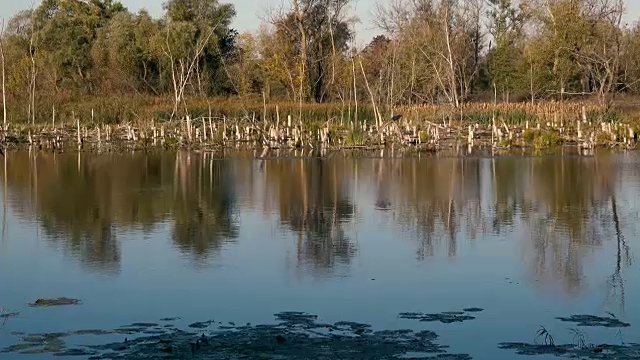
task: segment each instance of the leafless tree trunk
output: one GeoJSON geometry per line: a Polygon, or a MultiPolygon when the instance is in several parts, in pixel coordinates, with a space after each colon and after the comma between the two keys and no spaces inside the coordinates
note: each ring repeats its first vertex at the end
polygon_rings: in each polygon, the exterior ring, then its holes
{"type": "Polygon", "coordinates": [[[617,209],[617,204],[615,195],[613,195],[611,199],[611,203],[614,226],[616,233],[617,246],[615,270],[609,281],[610,286],[614,292],[617,290],[620,297],[621,312],[625,310],[626,304],[624,281],[622,274],[623,255],[627,266],[631,264],[631,258],[629,254],[629,247],[625,240],[621,230],[620,221],[617,209]]]}
{"type": "Polygon", "coordinates": [[[332,55],[331,60],[332,68],[331,85],[333,86],[335,82],[336,67],[335,63],[336,55],[336,51],[334,35],[333,28],[333,16],[329,8],[328,10],[328,14],[327,14],[329,29],[331,43],[332,51],[332,55]]]}
{"type": "Polygon", "coordinates": [[[306,18],[308,11],[312,8],[316,1],[317,0],[309,0],[303,3],[301,0],[292,0],[295,18],[297,27],[300,34],[300,53],[299,76],[299,112],[300,120],[302,120],[302,105],[307,92],[305,90],[307,79],[306,75],[308,58],[307,47],[308,40],[307,39],[307,29],[305,28],[304,19],[306,18]]]}
{"type": "Polygon", "coordinates": [[[36,83],[37,71],[35,57],[35,43],[36,39],[35,28],[35,1],[33,0],[31,2],[31,33],[29,47],[29,51],[31,63],[30,92],[30,98],[29,117],[33,125],[35,122],[35,99],[36,83]]]}
{"type": "Polygon", "coordinates": [[[359,63],[360,67],[365,83],[365,85],[370,96],[374,113],[376,128],[378,128],[382,125],[382,121],[376,102],[374,94],[371,89],[365,73],[363,65],[362,60],[363,59],[359,58],[359,63]]]}
{"type": "Polygon", "coordinates": [[[455,1],[440,2],[438,8],[429,8],[421,17],[416,36],[425,36],[418,47],[423,55],[427,65],[432,68],[434,81],[439,89],[454,107],[459,108],[461,101],[461,94],[467,91],[475,74],[469,74],[466,61],[474,56],[473,50],[467,46],[472,33],[469,25],[471,11],[463,4],[459,4],[455,1]]]}
{"type": "Polygon", "coordinates": [[[450,9],[447,7],[445,11],[444,21],[443,25],[444,27],[446,46],[447,44],[447,61],[449,68],[450,75],[449,73],[450,90],[454,106],[457,108],[459,107],[459,102],[458,87],[455,74],[456,74],[451,45],[451,38],[449,16],[450,18],[450,9]]]}
{"type": "Polygon", "coordinates": [[[165,44],[167,46],[162,48],[170,62],[172,81],[174,96],[174,107],[171,116],[171,120],[176,115],[181,104],[187,107],[184,102],[185,94],[185,90],[194,72],[194,70],[203,51],[213,34],[219,24],[211,28],[207,35],[202,39],[197,41],[193,54],[181,54],[178,58],[173,54],[169,40],[170,30],[168,26],[165,44]]]}
{"type": "Polygon", "coordinates": [[[7,117],[6,94],[6,76],[5,65],[4,42],[4,32],[5,24],[3,18],[0,28],[0,54],[2,70],[2,90],[3,112],[3,128],[6,132],[7,126],[7,117]]]}
{"type": "Polygon", "coordinates": [[[529,59],[529,85],[530,89],[531,105],[534,105],[535,103],[534,81],[534,69],[533,60],[531,52],[531,50],[528,51],[529,59]]]}
{"type": "Polygon", "coordinates": [[[397,42],[392,42],[393,50],[390,71],[391,72],[390,77],[389,95],[388,110],[390,111],[389,118],[391,118],[394,114],[395,101],[394,97],[395,81],[395,70],[396,66],[397,46],[397,42]]]}
{"type": "Polygon", "coordinates": [[[586,51],[579,51],[576,55],[584,63],[588,73],[593,80],[596,87],[595,91],[598,97],[602,110],[607,111],[611,108],[614,99],[619,78],[619,74],[623,49],[621,24],[624,13],[624,4],[622,0],[601,0],[597,3],[599,7],[594,7],[595,14],[591,14],[601,23],[602,28],[597,30],[593,43],[586,47],[586,51]]]}
{"type": "Polygon", "coordinates": [[[353,94],[355,110],[354,117],[354,121],[357,125],[358,121],[358,107],[357,86],[357,80],[355,68],[355,53],[351,58],[352,65],[353,87],[353,94]]]}

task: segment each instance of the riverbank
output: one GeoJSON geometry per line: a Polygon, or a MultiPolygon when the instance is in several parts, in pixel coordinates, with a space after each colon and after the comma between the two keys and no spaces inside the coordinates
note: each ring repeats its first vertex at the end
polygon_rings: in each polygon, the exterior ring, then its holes
{"type": "Polygon", "coordinates": [[[551,104],[536,106],[525,104],[506,106],[483,106],[476,104],[461,111],[459,118],[444,115],[441,122],[434,122],[442,109],[431,107],[419,107],[400,109],[404,115],[398,115],[385,122],[379,117],[357,120],[350,110],[348,116],[333,116],[327,111],[327,121],[319,121],[317,115],[310,121],[292,114],[292,108],[282,114],[277,107],[275,118],[265,115],[260,119],[255,116],[230,118],[226,116],[187,116],[180,120],[140,121],[118,124],[102,124],[94,120],[85,122],[78,117],[75,121],[43,124],[8,124],[1,134],[4,147],[34,147],[44,150],[55,150],[72,146],[82,149],[147,149],[154,148],[177,149],[214,149],[225,148],[248,149],[373,149],[389,147],[411,149],[418,151],[434,151],[461,148],[491,148],[498,149],[527,148],[542,150],[568,145],[589,149],[602,147],[631,149],[638,146],[638,128],[634,124],[620,120],[610,121],[598,120],[585,104],[573,104],[555,108],[551,104]]]}

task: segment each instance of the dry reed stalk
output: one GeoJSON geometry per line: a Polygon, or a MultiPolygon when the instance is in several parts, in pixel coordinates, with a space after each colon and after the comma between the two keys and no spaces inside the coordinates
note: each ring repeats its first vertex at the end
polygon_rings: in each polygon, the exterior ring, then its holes
{"type": "MultiPolygon", "coordinates": [[[[81,133],[80,128],[80,121],[78,118],[76,122],[77,126],[77,143],[79,147],[82,143],[81,133]]],[[[75,118],[75,115],[72,116],[75,118]]]]}

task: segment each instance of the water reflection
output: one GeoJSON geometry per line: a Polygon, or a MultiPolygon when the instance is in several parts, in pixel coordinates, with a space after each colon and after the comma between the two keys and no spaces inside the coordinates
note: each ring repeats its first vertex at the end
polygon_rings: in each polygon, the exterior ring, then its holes
{"type": "Polygon", "coordinates": [[[398,211],[397,219],[404,232],[415,232],[419,242],[417,256],[420,260],[436,254],[437,247],[446,242],[446,253],[450,258],[457,255],[459,235],[471,240],[476,238],[478,231],[483,232],[481,198],[480,159],[449,158],[437,159],[408,160],[404,159],[375,159],[371,168],[371,175],[377,179],[376,186],[377,204],[385,204],[385,208],[393,208],[398,211]]]}
{"type": "Polygon", "coordinates": [[[7,183],[10,194],[10,205],[18,215],[27,218],[36,218],[47,239],[61,246],[89,267],[97,271],[118,272],[120,264],[120,243],[116,236],[117,228],[139,228],[149,234],[155,227],[169,221],[172,227],[171,237],[179,250],[192,255],[194,259],[204,258],[221,249],[222,244],[237,238],[239,230],[230,162],[187,153],[146,155],[142,154],[123,155],[56,154],[17,152],[7,156],[7,183]]]}
{"type": "Polygon", "coordinates": [[[314,158],[303,160],[280,159],[265,161],[262,165],[266,185],[264,191],[267,196],[267,202],[277,207],[281,224],[287,227],[296,237],[296,256],[297,266],[311,266],[316,273],[326,273],[338,266],[349,264],[356,251],[356,247],[351,239],[346,235],[344,227],[352,222],[355,212],[355,206],[349,196],[353,186],[351,161],[340,157],[332,159],[314,158]]]}
{"type": "Polygon", "coordinates": [[[239,216],[236,204],[236,191],[234,187],[235,180],[232,162],[227,159],[209,158],[204,154],[178,153],[176,159],[172,201],[167,212],[172,214],[173,221],[172,238],[179,249],[184,252],[191,253],[196,257],[207,257],[213,252],[219,252],[224,244],[238,237],[239,231],[239,216]]]}
{"type": "Polygon", "coordinates": [[[567,163],[561,159],[539,160],[532,161],[528,174],[531,178],[531,186],[528,200],[532,205],[531,211],[523,213],[525,222],[532,233],[531,241],[532,251],[528,261],[540,279],[557,277],[562,279],[565,290],[572,292],[578,290],[584,280],[583,260],[588,254],[591,248],[601,246],[603,240],[613,233],[614,225],[612,221],[602,221],[603,217],[612,215],[609,204],[614,196],[613,184],[617,175],[608,157],[599,156],[595,158],[580,158],[567,163]]]}
{"type": "MultiPolygon", "coordinates": [[[[36,219],[47,240],[62,247],[94,272],[118,272],[123,250],[118,229],[139,230],[148,234],[168,223],[174,247],[198,264],[214,259],[227,247],[242,239],[241,219],[244,213],[260,209],[266,214],[276,214],[279,224],[295,242],[297,267],[315,275],[329,275],[341,268],[349,268],[359,249],[350,231],[371,227],[371,220],[356,215],[367,208],[386,220],[391,233],[401,234],[397,241],[416,240],[416,257],[420,262],[435,256],[456,257],[463,245],[491,236],[518,243],[532,280],[549,288],[559,287],[568,294],[578,293],[585,280],[585,261],[607,241],[617,241],[617,262],[609,282],[612,296],[624,300],[623,272],[631,263],[631,255],[624,234],[625,221],[629,221],[617,198],[621,192],[621,166],[617,155],[599,154],[594,157],[504,158],[352,158],[340,153],[321,158],[240,159],[211,153],[57,154],[15,152],[7,154],[5,173],[10,208],[23,219],[36,219]]],[[[246,219],[245,227],[259,226],[246,219]]]]}

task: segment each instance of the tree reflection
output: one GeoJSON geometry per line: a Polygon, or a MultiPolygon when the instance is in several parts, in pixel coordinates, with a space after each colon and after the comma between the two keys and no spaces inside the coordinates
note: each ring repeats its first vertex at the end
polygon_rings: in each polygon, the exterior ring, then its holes
{"type": "Polygon", "coordinates": [[[168,220],[173,223],[173,239],[179,249],[198,258],[206,258],[219,249],[225,241],[236,238],[238,234],[237,220],[234,215],[234,193],[232,175],[227,162],[201,156],[194,160],[183,154],[149,154],[137,153],[132,155],[96,154],[57,154],[16,152],[9,155],[6,175],[11,197],[11,206],[17,213],[27,216],[34,214],[47,239],[59,244],[90,268],[103,272],[118,272],[120,260],[120,245],[118,239],[118,229],[139,228],[146,232],[153,230],[155,226],[168,220]]]}
{"type": "Polygon", "coordinates": [[[220,251],[224,244],[230,240],[237,238],[239,234],[238,215],[235,209],[235,198],[233,173],[230,160],[226,159],[206,159],[203,154],[193,154],[186,152],[181,152],[176,155],[176,186],[174,190],[173,207],[173,214],[174,226],[172,232],[173,240],[182,251],[192,253],[197,257],[207,257],[211,251],[220,251]]]}
{"type": "Polygon", "coordinates": [[[376,179],[378,202],[382,194],[390,199],[394,199],[394,203],[387,199],[399,212],[398,221],[405,232],[415,231],[419,242],[417,257],[422,260],[426,257],[435,255],[441,239],[446,239],[446,254],[451,257],[456,256],[458,248],[457,242],[462,227],[469,238],[475,238],[477,230],[483,228],[480,203],[479,160],[470,161],[459,158],[443,158],[408,161],[401,159],[378,159],[373,162],[373,173],[376,179]]]}
{"type": "Polygon", "coordinates": [[[349,235],[350,224],[369,226],[368,219],[356,218],[356,210],[375,208],[392,228],[402,233],[401,239],[416,239],[416,258],[421,261],[433,256],[456,257],[464,241],[482,241],[482,236],[495,235],[507,241],[521,240],[523,261],[536,284],[561,288],[568,293],[577,292],[583,286],[586,260],[594,248],[603,246],[607,239],[615,239],[617,247],[615,268],[608,282],[612,295],[624,302],[623,269],[630,264],[630,251],[623,233],[625,219],[616,196],[620,169],[607,153],[590,158],[477,158],[451,157],[354,159],[339,153],[322,157],[276,158],[269,160],[245,160],[212,153],[176,152],[121,154],[59,154],[13,152],[7,155],[4,174],[8,207],[23,217],[36,218],[46,237],[97,272],[117,272],[120,265],[120,238],[123,230],[131,229],[149,233],[168,223],[171,244],[197,264],[205,263],[240,237],[240,212],[259,208],[266,214],[277,214],[278,222],[294,239],[296,265],[299,271],[321,276],[348,269],[357,251],[357,245],[349,235]],[[355,195],[361,187],[367,196],[355,195]]]}
{"type": "Polygon", "coordinates": [[[297,235],[296,256],[298,266],[310,266],[315,273],[320,274],[332,271],[336,266],[349,264],[356,251],[356,247],[345,232],[344,225],[354,218],[355,206],[349,198],[353,168],[348,165],[354,163],[341,158],[334,158],[330,160],[319,158],[309,158],[305,159],[283,159],[266,161],[264,165],[266,185],[265,193],[274,196],[266,201],[278,203],[280,222],[297,235]]]}
{"type": "Polygon", "coordinates": [[[616,299],[619,303],[621,312],[626,312],[626,302],[625,283],[623,275],[623,269],[632,265],[630,249],[622,232],[621,223],[618,213],[618,206],[615,195],[611,197],[611,206],[616,237],[616,259],[613,273],[608,280],[609,292],[608,297],[616,299]]]}
{"type": "MultiPolygon", "coordinates": [[[[517,233],[525,239],[524,258],[537,282],[551,286],[559,281],[566,292],[575,292],[581,288],[585,276],[583,263],[593,247],[601,247],[604,240],[620,232],[615,202],[615,186],[618,170],[607,155],[603,154],[592,158],[566,157],[528,158],[466,158],[460,157],[413,159],[372,159],[371,176],[375,178],[376,194],[375,206],[379,209],[394,208],[397,212],[397,219],[404,233],[415,233],[418,244],[417,257],[421,260],[442,252],[451,257],[456,256],[461,235],[471,242],[476,238],[478,233],[499,235],[508,238],[517,233]]],[[[617,236],[624,254],[624,239],[617,236]]],[[[618,276],[615,283],[622,284],[618,276]]],[[[623,290],[619,284],[615,289],[623,290]]]]}
{"type": "Polygon", "coordinates": [[[594,158],[574,158],[570,159],[550,158],[532,160],[529,171],[531,179],[531,186],[527,197],[533,207],[530,211],[523,213],[523,219],[532,233],[531,239],[534,251],[524,252],[538,279],[551,281],[557,278],[562,279],[563,286],[566,291],[574,292],[579,290],[584,280],[583,260],[594,246],[601,246],[608,233],[612,233],[613,221],[602,223],[601,218],[611,212],[607,204],[614,194],[613,184],[617,173],[605,156],[594,158]]]}

